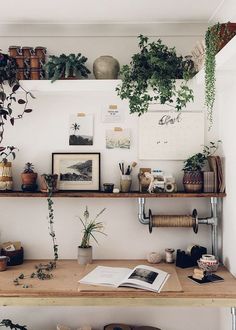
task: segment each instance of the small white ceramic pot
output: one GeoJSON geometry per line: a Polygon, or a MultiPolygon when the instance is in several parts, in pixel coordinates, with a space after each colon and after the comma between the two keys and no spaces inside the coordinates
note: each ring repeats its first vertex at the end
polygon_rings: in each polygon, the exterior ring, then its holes
{"type": "Polygon", "coordinates": [[[78,263],[81,265],[91,264],[92,262],[92,246],[91,246],[87,248],[81,248],[79,245],[78,250],[78,263]]]}

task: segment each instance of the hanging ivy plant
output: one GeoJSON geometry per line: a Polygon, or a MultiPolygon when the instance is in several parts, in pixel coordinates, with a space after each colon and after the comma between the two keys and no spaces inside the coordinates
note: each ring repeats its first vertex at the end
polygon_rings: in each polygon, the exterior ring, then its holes
{"type": "Polygon", "coordinates": [[[205,64],[204,68],[205,74],[205,105],[207,109],[207,117],[209,121],[210,125],[209,126],[209,130],[212,126],[213,122],[213,110],[216,94],[216,75],[215,77],[216,61],[215,56],[219,51],[230,39],[236,35],[236,29],[234,30],[233,24],[229,22],[222,24],[218,23],[208,28],[205,35],[205,64]]]}
{"type": "Polygon", "coordinates": [[[185,62],[181,56],[177,56],[175,48],[168,48],[160,39],[155,42],[148,42],[148,38],[140,34],[139,39],[139,53],[133,55],[130,65],[124,65],[121,70],[122,85],[117,88],[118,95],[123,99],[128,99],[129,103],[130,113],[138,113],[139,116],[148,111],[149,104],[153,101],[157,101],[161,104],[167,104],[178,111],[185,107],[187,103],[193,100],[193,92],[187,85],[187,81],[195,74],[195,70],[185,62]],[[179,88],[176,87],[176,79],[184,79],[179,88]]]}

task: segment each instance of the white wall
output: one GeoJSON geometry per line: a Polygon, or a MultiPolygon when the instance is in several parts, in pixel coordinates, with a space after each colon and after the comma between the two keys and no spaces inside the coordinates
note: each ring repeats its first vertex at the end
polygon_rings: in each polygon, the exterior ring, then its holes
{"type": "MultiPolygon", "coordinates": [[[[49,172],[51,168],[51,153],[58,151],[100,151],[102,156],[102,182],[111,181],[118,183],[119,175],[117,163],[121,160],[137,160],[137,117],[128,115],[127,103],[122,103],[126,109],[126,116],[123,127],[132,128],[132,147],[129,151],[105,150],[104,129],[115,125],[102,124],[100,120],[100,109],[103,104],[120,102],[114,93],[91,93],[85,92],[76,95],[66,94],[56,95],[38,94],[36,99],[33,103],[34,112],[18,122],[14,128],[10,128],[6,135],[5,144],[10,143],[18,146],[20,150],[14,163],[14,173],[15,187],[19,189],[20,181],[19,176],[25,162],[32,161],[39,173],[49,172]],[[95,119],[95,143],[93,147],[68,147],[68,124],[69,114],[78,112],[94,113],[95,119]]],[[[195,243],[210,247],[210,230],[203,225],[196,236],[190,229],[154,229],[152,236],[148,232],[148,228],[138,223],[137,216],[137,200],[119,200],[93,199],[89,200],[69,199],[56,199],[55,204],[55,228],[59,245],[59,258],[76,258],[76,248],[79,243],[81,226],[75,216],[83,213],[86,204],[93,215],[103,207],[107,208],[102,220],[106,223],[106,232],[108,236],[99,238],[100,246],[94,245],[94,258],[145,258],[147,252],[154,250],[163,251],[165,247],[181,248],[185,249],[189,243],[195,243]]],[[[14,315],[17,320],[22,320],[36,330],[42,328],[41,315],[45,315],[48,329],[52,329],[56,322],[56,317],[61,320],[64,315],[69,318],[69,323],[74,326],[78,323],[77,310],[84,314],[79,319],[79,324],[86,322],[86,318],[95,326],[101,327],[105,323],[115,321],[121,321],[140,324],[145,323],[158,325],[168,330],[181,329],[198,329],[201,321],[201,330],[219,329],[218,322],[217,310],[183,309],[145,309],[139,314],[138,309],[131,310],[114,309],[112,313],[107,313],[107,308],[92,309],[92,317],[89,309],[52,309],[45,309],[33,308],[32,313],[27,313],[25,308],[0,308],[0,317],[14,315]]],[[[47,232],[47,212],[46,199],[0,199],[1,218],[0,235],[0,241],[13,240],[22,240],[26,253],[26,258],[52,258],[51,242],[47,232]]],[[[54,54],[74,52],[80,51],[89,58],[88,64],[91,69],[93,60],[102,54],[112,54],[119,60],[121,64],[128,63],[131,55],[137,50],[137,40],[133,37],[101,37],[97,38],[69,37],[10,37],[6,38],[1,37],[1,48],[6,51],[9,45],[29,45],[33,46],[42,45],[47,47],[49,53],[54,54]]],[[[184,214],[191,212],[193,208],[197,208],[201,217],[209,214],[208,201],[192,199],[184,200],[152,200],[148,202],[154,213],[184,214]]],[[[166,36],[161,39],[171,46],[175,45],[179,53],[187,54],[200,36],[175,37],[166,36]]],[[[157,167],[176,175],[180,184],[182,162],[138,162],[140,166],[145,166],[157,167]]],[[[201,91],[196,91],[197,99],[194,108],[199,110],[203,107],[201,91]]],[[[214,130],[210,137],[215,135],[214,130]]]]}

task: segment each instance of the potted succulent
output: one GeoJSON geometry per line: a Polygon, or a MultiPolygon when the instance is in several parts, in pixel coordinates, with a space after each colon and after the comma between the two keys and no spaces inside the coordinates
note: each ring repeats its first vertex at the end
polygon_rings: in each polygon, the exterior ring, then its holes
{"type": "Polygon", "coordinates": [[[37,183],[36,185],[37,176],[38,174],[34,172],[34,166],[32,163],[28,162],[25,164],[24,171],[21,175],[22,182],[22,186],[21,187],[23,191],[36,191],[37,189],[37,183]]]}
{"type": "Polygon", "coordinates": [[[184,60],[182,56],[177,56],[175,48],[168,48],[160,39],[155,42],[148,42],[148,38],[141,35],[139,37],[139,53],[133,55],[130,65],[124,65],[121,70],[121,74],[122,84],[116,89],[121,99],[128,99],[129,103],[130,113],[138,113],[139,116],[148,111],[149,104],[153,101],[157,101],[161,104],[166,104],[178,111],[185,107],[187,103],[193,100],[193,91],[187,86],[187,82],[195,73],[194,66],[189,65],[189,61],[184,60]],[[176,85],[176,79],[183,79],[183,81],[178,88],[176,85]]]}
{"type": "Polygon", "coordinates": [[[216,88],[215,84],[216,80],[215,73],[216,62],[215,57],[218,52],[236,35],[236,23],[232,23],[228,22],[222,24],[218,23],[208,28],[205,35],[205,62],[204,66],[205,76],[205,104],[207,109],[208,119],[210,124],[209,129],[212,127],[213,121],[213,109],[215,98],[216,92],[216,88]]]}
{"type": "Polygon", "coordinates": [[[105,208],[100,211],[93,220],[90,220],[90,217],[87,205],[86,208],[84,212],[84,218],[83,220],[80,216],[79,219],[81,222],[83,227],[82,232],[83,233],[82,240],[80,246],[78,246],[78,263],[82,265],[92,263],[92,247],[90,244],[90,239],[92,238],[98,243],[97,239],[95,238],[95,234],[98,233],[105,235],[107,235],[102,231],[104,230],[104,226],[102,222],[97,222],[97,220],[101,214],[105,211],[105,208]]]}
{"type": "Polygon", "coordinates": [[[62,54],[59,56],[55,56],[53,55],[49,56],[48,62],[44,65],[44,67],[46,74],[47,79],[51,79],[51,83],[59,79],[78,79],[83,77],[86,78],[89,76],[87,75],[91,73],[90,71],[85,65],[87,58],[83,56],[80,53],[76,55],[74,54],[70,54],[68,55],[62,54]]]}
{"type": "Polygon", "coordinates": [[[217,141],[217,143],[211,141],[209,146],[205,146],[203,147],[203,151],[200,153],[195,154],[184,161],[184,165],[183,172],[184,170],[183,183],[185,191],[185,192],[192,193],[197,193],[202,191],[203,187],[203,174],[202,170],[207,160],[208,156],[209,156],[213,155],[218,148],[218,143],[221,141],[217,141]]]}

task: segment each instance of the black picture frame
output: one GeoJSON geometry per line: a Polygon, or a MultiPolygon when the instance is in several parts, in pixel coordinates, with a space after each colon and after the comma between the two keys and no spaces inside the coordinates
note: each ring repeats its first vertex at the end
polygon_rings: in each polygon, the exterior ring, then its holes
{"type": "Polygon", "coordinates": [[[52,174],[58,174],[58,189],[62,191],[87,191],[85,192],[94,191],[100,191],[100,172],[101,156],[99,152],[56,152],[52,154],[52,174]]]}

